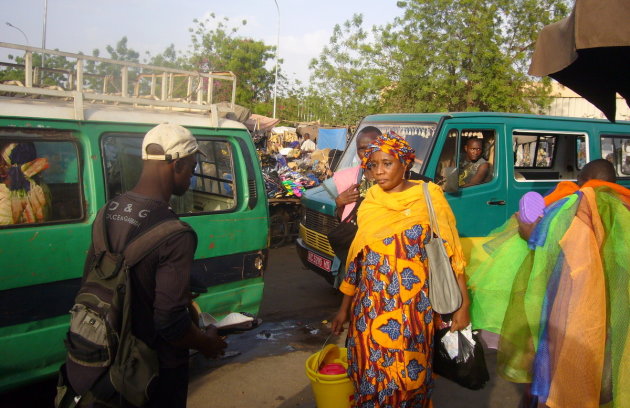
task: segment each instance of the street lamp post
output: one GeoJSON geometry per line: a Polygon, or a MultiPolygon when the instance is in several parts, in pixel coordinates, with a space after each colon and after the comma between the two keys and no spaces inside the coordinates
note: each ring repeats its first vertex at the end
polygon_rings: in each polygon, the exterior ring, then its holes
{"type": "MultiPolygon", "coordinates": [[[[46,33],[47,13],[47,6],[48,0],[44,0],[44,11],[43,20],[42,41],[42,48],[45,49],[46,47],[46,33]]],[[[42,68],[44,68],[45,58],[45,53],[42,53],[42,68]]],[[[43,71],[42,74],[43,76],[43,71]]]]}
{"type": "Polygon", "coordinates": [[[278,17],[277,41],[275,56],[275,78],[274,87],[273,110],[273,118],[276,119],[276,105],[277,93],[278,71],[278,57],[279,45],[280,23],[280,13],[278,4],[276,0],[274,0],[277,9],[278,17]]]}
{"type": "Polygon", "coordinates": [[[24,37],[26,41],[27,45],[31,45],[30,44],[29,40],[27,36],[24,32],[23,30],[22,30],[18,27],[14,25],[9,22],[6,22],[6,25],[19,31],[24,37]]]}

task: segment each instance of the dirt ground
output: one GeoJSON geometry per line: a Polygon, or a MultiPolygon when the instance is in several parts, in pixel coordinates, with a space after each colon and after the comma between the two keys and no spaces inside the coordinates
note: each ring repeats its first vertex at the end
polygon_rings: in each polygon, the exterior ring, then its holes
{"type": "MultiPolygon", "coordinates": [[[[306,359],[313,353],[319,350],[327,340],[342,346],[346,336],[330,337],[329,325],[322,322],[331,320],[341,300],[339,292],[333,289],[323,278],[304,268],[298,259],[294,244],[271,250],[269,267],[265,279],[265,293],[260,315],[264,323],[256,329],[229,337],[228,351],[241,353],[236,356],[215,361],[208,361],[196,355],[193,360],[188,403],[189,408],[233,408],[242,407],[281,408],[296,407],[315,408],[315,402],[305,370],[306,359]]],[[[498,378],[495,373],[496,355],[493,350],[487,350],[486,357],[492,380],[481,391],[471,391],[438,377],[434,394],[434,407],[464,408],[479,407],[517,407],[521,393],[521,387],[498,378]]]]}

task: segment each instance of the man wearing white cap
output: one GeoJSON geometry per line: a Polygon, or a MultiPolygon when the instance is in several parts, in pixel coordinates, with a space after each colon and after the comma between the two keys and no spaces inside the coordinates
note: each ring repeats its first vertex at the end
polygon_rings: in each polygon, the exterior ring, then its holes
{"type": "MultiPolygon", "coordinates": [[[[190,229],[170,237],[157,246],[130,270],[132,294],[131,310],[132,333],[158,352],[159,368],[158,382],[149,397],[148,407],[185,407],[187,398],[189,349],[196,349],[208,357],[218,357],[226,346],[214,328],[203,333],[193,324],[187,309],[190,301],[190,273],[197,242],[195,232],[190,229]]],[[[142,145],[143,169],[137,185],[131,190],[111,200],[106,204],[105,228],[112,253],[121,253],[128,242],[142,232],[154,225],[167,219],[177,219],[176,215],[168,205],[171,195],[183,195],[188,189],[196,162],[195,154],[200,152],[197,142],[189,130],[175,124],[161,124],[151,129],[145,136],[142,145]]],[[[102,371],[86,372],[85,367],[78,368],[67,361],[68,379],[79,396],[90,390],[102,371]]],[[[94,261],[94,247],[92,243],[86,263],[86,267],[94,261]]],[[[114,406],[119,406],[120,396],[114,396],[114,406]]]]}

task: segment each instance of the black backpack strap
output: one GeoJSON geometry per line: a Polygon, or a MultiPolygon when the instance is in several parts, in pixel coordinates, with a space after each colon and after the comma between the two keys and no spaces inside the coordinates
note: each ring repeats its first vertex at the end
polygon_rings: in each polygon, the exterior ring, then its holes
{"type": "Polygon", "coordinates": [[[109,245],[106,228],[105,227],[105,213],[107,205],[100,209],[95,218],[92,229],[92,240],[95,254],[101,254],[99,253],[109,252],[109,245]]]}
{"type": "Polygon", "coordinates": [[[132,267],[140,261],[154,249],[170,238],[180,233],[189,231],[194,233],[191,227],[186,223],[178,219],[173,218],[161,222],[151,227],[142,233],[135,237],[132,241],[127,244],[123,252],[126,265],[132,267]]]}

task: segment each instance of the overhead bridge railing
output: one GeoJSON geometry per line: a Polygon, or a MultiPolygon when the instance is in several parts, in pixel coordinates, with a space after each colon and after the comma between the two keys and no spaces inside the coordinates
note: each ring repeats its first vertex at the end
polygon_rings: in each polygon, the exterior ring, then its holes
{"type": "Polygon", "coordinates": [[[24,51],[24,64],[0,62],[0,66],[15,69],[22,69],[24,73],[23,80],[4,81],[0,86],[0,95],[15,94],[35,95],[74,100],[75,119],[83,121],[86,102],[99,102],[165,108],[202,113],[213,113],[215,93],[222,92],[226,100],[228,95],[233,108],[234,107],[236,92],[236,76],[231,72],[215,72],[205,73],[104,58],[0,42],[0,49],[11,49],[24,51]],[[38,67],[33,64],[35,54],[63,57],[69,62],[71,67],[38,67]],[[43,77],[47,75],[54,75],[58,78],[64,78],[51,85],[44,85],[43,77]],[[94,69],[97,65],[104,74],[95,72],[88,72],[87,67],[94,69]],[[92,88],[100,82],[99,92],[92,88]],[[219,81],[226,81],[228,86],[222,86],[219,81]]]}

